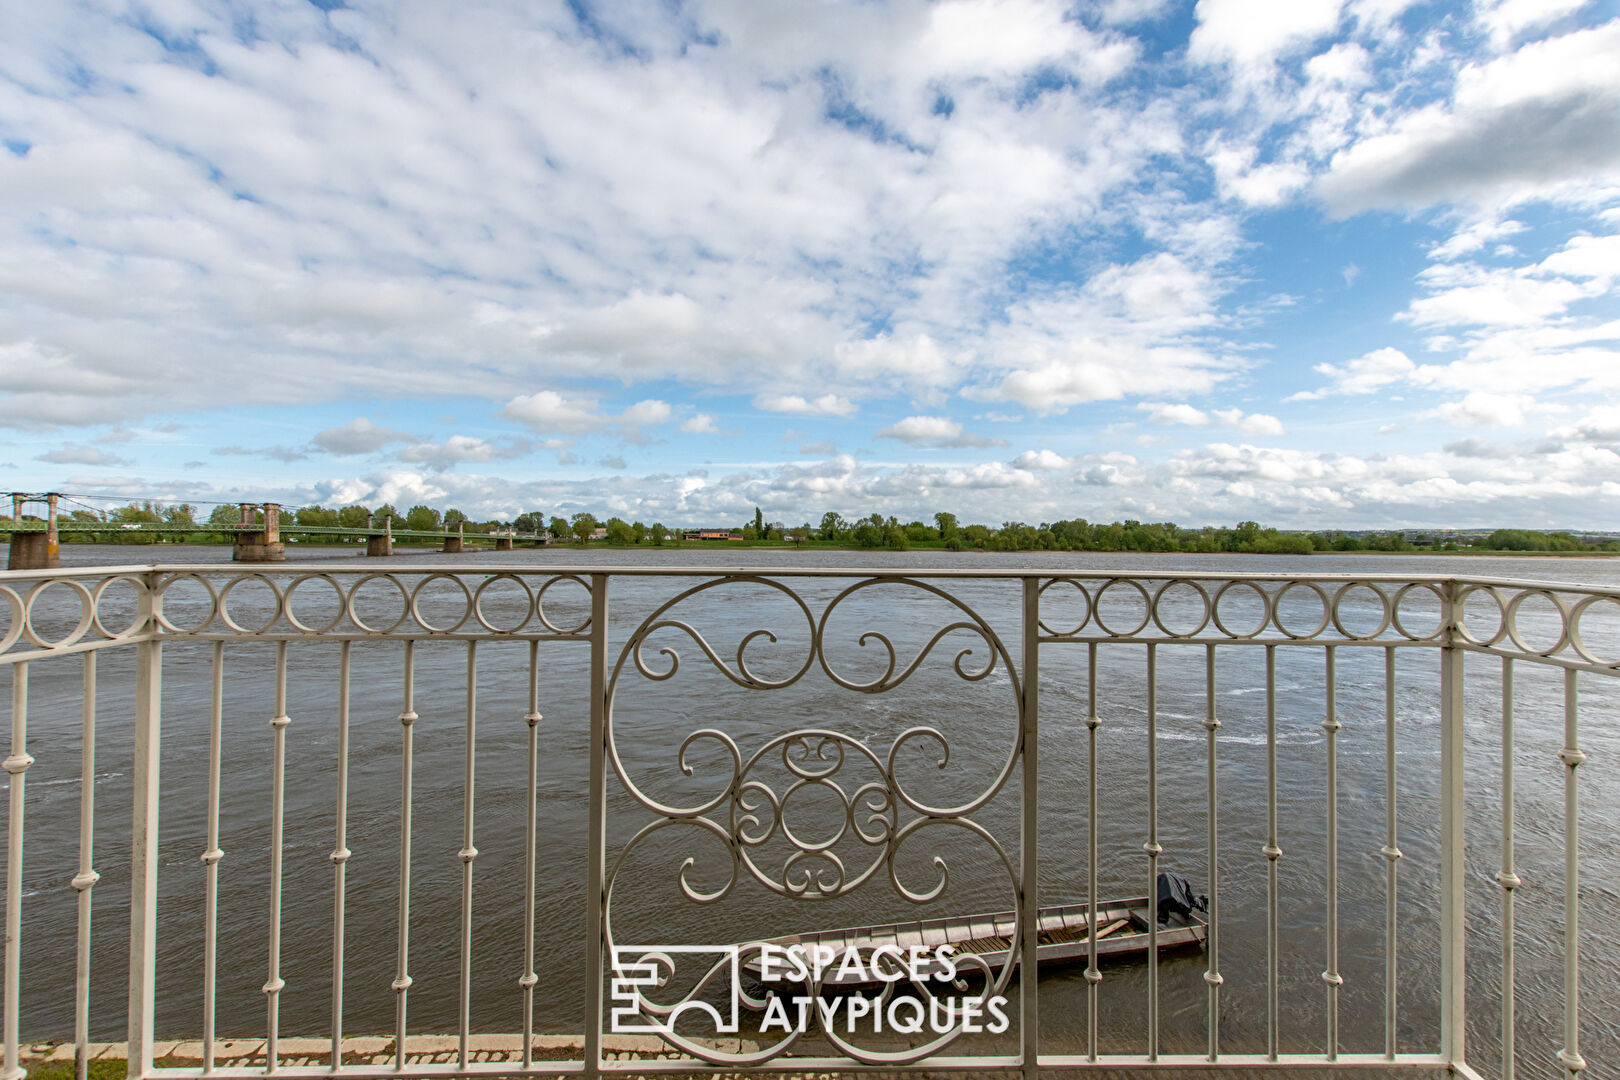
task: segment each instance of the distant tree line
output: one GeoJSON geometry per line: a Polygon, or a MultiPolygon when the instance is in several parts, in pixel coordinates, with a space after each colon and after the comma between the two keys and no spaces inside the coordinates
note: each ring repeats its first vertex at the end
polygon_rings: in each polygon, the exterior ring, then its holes
{"type": "MultiPolygon", "coordinates": [[[[819,525],[767,522],[757,506],[751,519],[729,530],[745,544],[786,544],[902,551],[915,547],[992,551],[1068,551],[1308,554],[1313,552],[1400,551],[1620,552],[1620,540],[1589,541],[1566,531],[1503,529],[1464,541],[1448,534],[1409,536],[1406,532],[1283,531],[1246,520],[1233,527],[1213,526],[1185,528],[1169,522],[1121,521],[1096,524],[1080,518],[1040,523],[962,524],[956,514],[943,511],[933,514],[932,523],[876,514],[850,519],[831,511],[822,515],[819,525]]],[[[419,504],[403,512],[387,503],[371,508],[356,503],[337,508],[310,506],[285,509],[283,522],[302,526],[354,529],[379,528],[390,518],[395,529],[427,532],[462,529],[471,534],[510,530],[579,545],[598,543],[614,546],[680,545],[689,529],[610,517],[603,522],[590,512],[549,516],[534,510],[510,519],[473,520],[456,508],[442,510],[419,504]]],[[[193,504],[143,501],[98,513],[77,508],[66,519],[136,525],[195,526],[195,534],[177,534],[188,539],[209,539],[210,526],[236,526],[241,520],[237,504],[219,504],[202,520],[193,504]]],[[[149,533],[107,537],[119,542],[157,542],[157,535],[149,533]]]]}

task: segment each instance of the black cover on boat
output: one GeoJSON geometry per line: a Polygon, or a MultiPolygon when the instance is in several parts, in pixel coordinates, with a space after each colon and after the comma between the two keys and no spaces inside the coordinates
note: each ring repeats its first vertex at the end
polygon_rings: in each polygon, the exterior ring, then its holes
{"type": "Polygon", "coordinates": [[[1203,912],[1208,910],[1208,896],[1195,894],[1188,879],[1172,872],[1159,872],[1157,879],[1157,899],[1158,919],[1161,924],[1166,923],[1172,915],[1189,916],[1193,910],[1203,912]]]}

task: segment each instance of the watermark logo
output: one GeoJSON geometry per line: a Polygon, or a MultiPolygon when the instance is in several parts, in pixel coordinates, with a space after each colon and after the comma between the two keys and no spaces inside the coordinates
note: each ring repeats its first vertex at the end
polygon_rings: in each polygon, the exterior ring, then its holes
{"type": "Polygon", "coordinates": [[[652,946],[615,946],[612,950],[609,994],[613,1005],[610,1016],[610,1030],[616,1034],[673,1034],[676,1023],[687,1011],[708,1015],[716,1034],[734,1034],[739,1032],[741,947],[737,945],[717,946],[664,945],[652,946]],[[724,1011],[708,1001],[688,1000],[677,1003],[666,1013],[649,1013],[645,1007],[650,1000],[646,993],[662,985],[665,975],[664,970],[673,971],[675,957],[681,955],[707,956],[728,968],[730,992],[729,1009],[724,1011]]]}
{"type": "MultiPolygon", "coordinates": [[[[706,946],[673,945],[613,946],[612,955],[610,1031],[617,1034],[674,1035],[677,1022],[689,1011],[707,1016],[713,1034],[737,1034],[741,1008],[763,1009],[759,1032],[806,1032],[812,1024],[828,1030],[944,1034],[952,1032],[1000,1034],[1008,1029],[1007,998],[984,991],[978,994],[955,995],[936,991],[965,990],[954,946],[891,946],[836,948],[826,945],[755,943],[748,945],[706,946]],[[694,956],[707,964],[704,984],[715,974],[726,974],[730,997],[724,1008],[690,995],[672,1005],[653,1004],[652,991],[666,983],[681,956],[694,956]],[[903,983],[925,991],[921,996],[883,993],[871,998],[861,991],[903,983]],[[744,994],[741,979],[745,973],[764,989],[764,995],[744,994]]],[[[975,957],[966,960],[988,979],[989,969],[975,957]]]]}

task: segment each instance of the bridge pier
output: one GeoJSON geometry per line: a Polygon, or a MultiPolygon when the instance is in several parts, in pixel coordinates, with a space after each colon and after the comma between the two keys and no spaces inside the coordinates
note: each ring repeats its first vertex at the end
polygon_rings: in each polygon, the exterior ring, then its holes
{"type": "Polygon", "coordinates": [[[367,556],[373,557],[392,556],[391,515],[385,517],[385,533],[380,536],[368,536],[367,541],[367,556]]]}
{"type": "Polygon", "coordinates": [[[495,540],[495,549],[497,552],[504,551],[514,551],[514,542],[512,537],[497,537],[495,540]]]}
{"type": "Polygon", "coordinates": [[[456,536],[446,536],[442,550],[445,553],[461,553],[464,549],[464,525],[458,525],[458,532],[456,536]]]}
{"type": "MultiPolygon", "coordinates": [[[[51,493],[46,496],[48,508],[46,532],[13,532],[10,537],[7,565],[7,570],[37,570],[60,568],[59,535],[57,525],[58,494],[51,493]]],[[[21,494],[13,493],[13,520],[20,524],[22,520],[22,507],[25,501],[21,494]]]]}
{"type": "Polygon", "coordinates": [[[243,531],[237,533],[233,547],[233,561],[244,562],[277,562],[285,560],[284,545],[279,538],[279,504],[265,503],[263,507],[263,529],[252,531],[257,524],[255,507],[251,504],[241,504],[243,531]]]}

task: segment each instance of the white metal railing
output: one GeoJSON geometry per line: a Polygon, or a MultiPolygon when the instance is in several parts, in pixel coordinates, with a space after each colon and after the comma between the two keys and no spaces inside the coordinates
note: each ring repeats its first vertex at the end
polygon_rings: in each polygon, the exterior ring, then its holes
{"type": "MultiPolygon", "coordinates": [[[[927,1070],[1186,1067],[1420,1067],[1508,1077],[1533,1049],[1516,1040],[1515,894],[1525,886],[1516,859],[1516,670],[1562,669],[1562,743],[1528,749],[1562,763],[1562,1039],[1555,1056],[1571,1077],[1586,1066],[1580,1052],[1580,678],[1620,672],[1620,636],[1600,625],[1620,606],[1620,592],[1603,588],[1453,577],[1221,574],[479,566],[422,564],[408,569],[129,567],[0,574],[0,661],[11,673],[2,1080],[22,1076],[24,1009],[48,989],[22,979],[22,957],[34,946],[23,874],[31,708],[61,720],[66,683],[31,694],[30,671],[80,656],[78,837],[72,1029],[81,1080],[90,1054],[92,980],[117,981],[128,962],[127,1047],[131,1075],[163,1077],[364,1074],[419,1076],[562,1072],[923,1068],[927,1070]],[[1157,921],[1150,917],[1142,1048],[1111,1047],[1098,1026],[1104,980],[1093,933],[1084,984],[1084,1032],[1064,1045],[1042,1037],[1039,981],[1019,981],[1013,1030],[1003,1042],[973,1040],[958,1026],[918,1045],[867,1044],[830,1029],[726,1045],[685,1033],[664,1036],[675,1056],[624,1062],[604,1050],[614,888],[637,845],[670,825],[694,829],[724,846],[731,868],[718,887],[689,882],[690,854],[677,873],[684,901],[711,904],[742,882],[802,906],[885,889],[916,904],[934,900],[949,882],[944,858],[934,858],[941,880],[921,889],[901,882],[901,848],[923,829],[954,828],[986,843],[1007,875],[1018,927],[1002,969],[985,971],[985,991],[1009,992],[1037,960],[1042,788],[1072,781],[1041,773],[1041,688],[1080,692],[1086,798],[1084,894],[1098,925],[1101,732],[1136,722],[1109,717],[1098,688],[1111,679],[1141,693],[1146,779],[1138,817],[1150,896],[1162,856],[1160,691],[1169,655],[1176,675],[1202,682],[1203,838],[1202,860],[1210,897],[1201,1053],[1164,1047],[1157,921]],[[933,746],[942,772],[955,749],[932,721],[905,727],[884,750],[853,730],[774,718],[730,731],[693,723],[660,753],[690,776],[688,755],[706,749],[726,762],[718,788],[680,800],[656,793],[626,747],[650,740],[614,723],[629,686],[665,684],[682,669],[672,638],[697,649],[698,667],[745,691],[804,689],[818,697],[888,695],[923,673],[962,686],[997,683],[1008,725],[988,780],[941,797],[911,786],[897,763],[902,754],[933,746]],[[358,938],[348,915],[353,664],[357,646],[401,653],[393,1043],[383,1064],[345,1061],[345,955],[358,938]],[[259,643],[272,647],[268,894],[263,1062],[245,1066],[217,1055],[222,779],[227,708],[226,654],[259,643]],[[458,642],[463,685],[456,1058],[428,1063],[410,1055],[412,975],[413,828],[419,645],[458,642]],[[280,1049],[289,784],[296,792],[304,766],[289,754],[289,652],[337,649],[328,1063],[289,1065],[280,1049]],[[474,908],[481,646],[526,644],[526,663],[487,671],[526,698],[520,1046],[509,1060],[476,1060],[472,999],[480,924],[474,908]],[[540,789],[553,755],[541,745],[543,664],[558,649],[586,652],[586,831],[582,1054],[562,1062],[537,1057],[537,883],[550,859],[540,789]],[[1288,1049],[1304,1033],[1285,1031],[1282,796],[1279,659],[1302,648],[1323,656],[1322,1034],[1316,1051],[1288,1049]],[[1222,671],[1264,695],[1265,1026],[1263,1044],[1233,1051],[1223,1042],[1223,959],[1234,960],[1221,888],[1236,872],[1223,839],[1234,809],[1219,796],[1224,747],[1216,681],[1222,671]],[[1401,849],[1397,739],[1405,724],[1397,667],[1403,652],[1436,657],[1437,759],[1437,1039],[1417,1052],[1400,1049],[1401,849]],[[156,1064],[159,966],[161,780],[206,787],[200,1021],[164,1035],[201,1035],[196,1065],[156,1064]],[[1341,814],[1373,813],[1383,865],[1381,1040],[1347,1050],[1341,1027],[1341,814]],[[1500,816],[1498,1009],[1469,1007],[1467,870],[1468,747],[1498,754],[1487,809],[1500,816]],[[97,859],[121,838],[97,833],[97,724],[131,732],[129,944],[90,952],[97,859]],[[1368,650],[1381,658],[1381,714],[1355,717],[1380,737],[1381,806],[1341,794],[1341,659],[1368,650]],[[165,654],[207,657],[207,749],[171,746],[163,778],[165,654]],[[1465,726],[1465,656],[1498,658],[1500,727],[1465,726]],[[806,785],[837,799],[835,842],[815,841],[787,804],[806,785]],[[119,676],[133,686],[133,716],[106,717],[97,670],[103,652],[134,661],[119,676]],[[788,612],[790,624],[757,628],[706,605],[723,595],[754,595],[788,612]],[[879,658],[875,668],[853,675],[837,650],[851,641],[879,658]],[[1491,1063],[1466,1048],[1470,1022],[1495,1033],[1491,1063]],[[835,643],[834,621],[847,615],[872,625],[835,643]],[[986,823],[1010,800],[1008,842],[986,823]],[[609,596],[623,597],[631,617],[610,624],[609,596]],[[849,792],[842,786],[859,767],[877,778],[849,792]],[[780,789],[765,774],[779,760],[790,776],[780,789]]],[[[1431,678],[1422,659],[1398,666],[1409,680],[1431,678]]],[[[672,1004],[640,997],[647,1016],[667,1015],[672,1004]]],[[[185,690],[195,692],[200,662],[187,661],[185,690]]],[[[65,1015],[29,1016],[65,1032],[65,1015]]]]}

